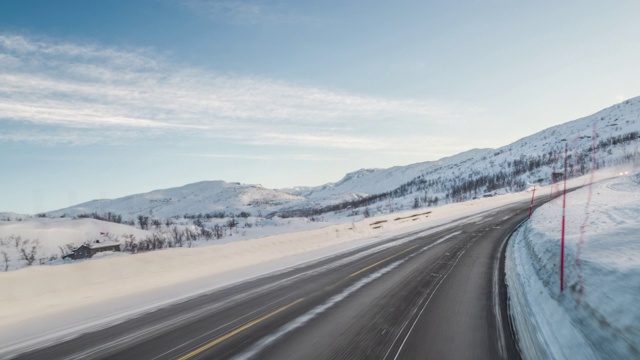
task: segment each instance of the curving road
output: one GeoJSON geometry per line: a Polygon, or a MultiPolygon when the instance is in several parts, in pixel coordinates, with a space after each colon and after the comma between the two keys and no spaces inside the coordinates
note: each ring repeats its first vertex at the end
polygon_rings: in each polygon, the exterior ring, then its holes
{"type": "Polygon", "coordinates": [[[517,359],[519,355],[508,320],[502,262],[504,245],[511,231],[528,216],[528,203],[519,203],[420,233],[410,234],[321,261],[231,287],[153,312],[109,328],[80,336],[76,339],[20,355],[18,359],[347,359],[517,359]]]}

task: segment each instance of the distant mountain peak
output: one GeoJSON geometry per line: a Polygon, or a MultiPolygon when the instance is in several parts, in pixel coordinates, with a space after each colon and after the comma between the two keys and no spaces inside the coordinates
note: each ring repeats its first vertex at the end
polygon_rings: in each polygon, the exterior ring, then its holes
{"type": "Polygon", "coordinates": [[[187,214],[209,213],[222,211],[233,213],[257,211],[270,212],[285,204],[290,204],[304,200],[301,196],[265,188],[260,185],[247,185],[236,182],[215,181],[202,181],[177,187],[151,191],[146,193],[136,194],[110,200],[94,200],[67,208],[48,212],[49,216],[60,216],[65,215],[74,216],[96,212],[100,214],[108,212],[119,214],[127,218],[132,219],[139,215],[166,218],[187,214]]]}
{"type": "Polygon", "coordinates": [[[383,169],[375,168],[363,168],[346,174],[342,179],[338,181],[335,185],[338,186],[352,180],[364,177],[368,175],[377,171],[378,171],[383,169]]]}

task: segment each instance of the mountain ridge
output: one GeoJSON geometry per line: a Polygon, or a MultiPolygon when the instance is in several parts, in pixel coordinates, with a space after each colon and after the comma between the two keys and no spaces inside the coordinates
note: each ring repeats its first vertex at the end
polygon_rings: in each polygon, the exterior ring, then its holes
{"type": "MultiPolygon", "coordinates": [[[[529,184],[537,182],[552,182],[563,162],[557,161],[563,157],[565,143],[570,150],[571,177],[589,171],[594,158],[599,168],[636,160],[640,129],[640,97],[635,97],[587,116],[548,128],[496,149],[473,149],[437,160],[387,168],[373,168],[354,170],[336,182],[313,187],[299,187],[280,189],[268,189],[259,185],[243,184],[214,180],[202,181],[178,187],[151,191],[110,200],[94,200],[66,208],[47,212],[48,216],[74,216],[84,213],[103,213],[108,211],[132,217],[140,214],[155,217],[171,217],[189,213],[224,212],[235,213],[243,211],[278,214],[303,214],[298,210],[332,209],[339,204],[345,204],[345,208],[373,205],[366,200],[374,196],[388,200],[390,210],[411,206],[430,206],[440,201],[451,202],[467,200],[489,191],[507,192],[523,190],[529,184]],[[630,143],[636,148],[628,149],[630,143]]],[[[379,211],[389,211],[380,207],[379,211]]]]}

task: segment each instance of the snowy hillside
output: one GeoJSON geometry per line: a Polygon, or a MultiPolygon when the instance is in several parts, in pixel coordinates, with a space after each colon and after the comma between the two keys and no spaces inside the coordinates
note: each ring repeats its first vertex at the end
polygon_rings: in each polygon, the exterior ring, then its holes
{"type": "Polygon", "coordinates": [[[302,188],[297,191],[289,191],[287,192],[305,197],[306,199],[318,202],[329,199],[333,200],[344,199],[345,201],[368,195],[383,193],[396,188],[400,186],[407,181],[423,174],[443,167],[448,165],[464,163],[472,159],[480,157],[493,151],[492,149],[474,149],[453,156],[444,158],[437,161],[424,162],[405,166],[398,166],[386,169],[361,169],[357,171],[349,173],[338,182],[310,188],[302,188]]]}
{"type": "Polygon", "coordinates": [[[153,191],[148,193],[132,195],[112,200],[95,200],[68,208],[49,212],[47,215],[53,217],[95,213],[103,214],[109,212],[121,215],[126,219],[133,219],[138,215],[150,216],[154,218],[168,218],[185,214],[192,214],[221,212],[235,214],[244,211],[252,213],[273,211],[283,206],[304,200],[302,197],[285,193],[277,190],[267,189],[258,185],[244,185],[237,183],[229,183],[222,181],[205,181],[174,188],[153,191]]]}
{"type": "Polygon", "coordinates": [[[547,129],[495,150],[485,149],[473,150],[442,160],[380,170],[362,170],[349,174],[339,182],[316,188],[308,188],[295,193],[306,197],[308,201],[298,203],[285,209],[280,215],[297,216],[344,210],[367,207],[377,214],[410,207],[421,207],[468,200],[481,197],[488,193],[497,194],[524,190],[534,183],[549,184],[560,180],[564,175],[565,146],[568,153],[567,166],[569,179],[589,173],[592,169],[613,168],[619,165],[633,163],[640,165],[640,97],[636,97],[586,117],[547,129]],[[317,206],[324,206],[320,211],[317,206]]]}

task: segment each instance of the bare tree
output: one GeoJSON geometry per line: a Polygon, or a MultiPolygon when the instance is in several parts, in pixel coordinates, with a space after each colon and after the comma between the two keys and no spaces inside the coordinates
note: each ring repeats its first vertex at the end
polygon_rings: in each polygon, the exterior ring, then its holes
{"type": "Polygon", "coordinates": [[[141,229],[146,230],[150,229],[149,228],[149,217],[147,216],[139,215],[138,217],[138,221],[141,229]]]}
{"type": "Polygon", "coordinates": [[[31,243],[27,240],[23,242],[23,246],[20,248],[20,252],[22,257],[23,258],[21,259],[26,261],[28,266],[31,266],[35,261],[37,257],[37,254],[39,245],[39,241],[35,240],[31,246],[31,248],[28,252],[25,247],[29,245],[31,243]]]}
{"type": "Polygon", "coordinates": [[[179,230],[177,226],[173,226],[171,229],[170,235],[172,239],[175,246],[182,247],[183,245],[184,234],[179,230]]]}
{"type": "Polygon", "coordinates": [[[63,257],[69,254],[66,251],[65,247],[61,246],[58,246],[58,250],[59,249],[61,254],[61,258],[65,258],[63,257]]]}
{"type": "Polygon", "coordinates": [[[4,262],[4,270],[5,272],[8,271],[9,265],[9,260],[10,260],[8,255],[6,251],[4,251],[4,250],[0,252],[2,254],[4,262]]]}
{"type": "Polygon", "coordinates": [[[231,230],[237,226],[239,224],[238,221],[235,220],[235,218],[232,218],[228,220],[226,224],[229,229],[231,230]]]}
{"type": "Polygon", "coordinates": [[[223,228],[221,227],[217,224],[215,224],[212,230],[213,230],[214,236],[217,239],[219,239],[223,237],[224,235],[223,228]]]}
{"type": "Polygon", "coordinates": [[[9,239],[12,239],[14,242],[15,248],[18,249],[20,248],[22,244],[22,240],[21,236],[15,236],[11,235],[9,239]]]}
{"type": "Polygon", "coordinates": [[[72,243],[68,243],[63,246],[58,246],[59,249],[61,254],[61,258],[63,258],[67,255],[71,254],[75,248],[74,244],[72,243]]]}
{"type": "Polygon", "coordinates": [[[214,236],[214,234],[212,230],[202,227],[204,228],[201,229],[201,233],[203,237],[207,240],[211,240],[214,236]]]}
{"type": "Polygon", "coordinates": [[[198,233],[197,229],[192,230],[189,228],[185,228],[185,234],[187,238],[187,240],[192,241],[198,240],[197,239],[198,233]]]}

